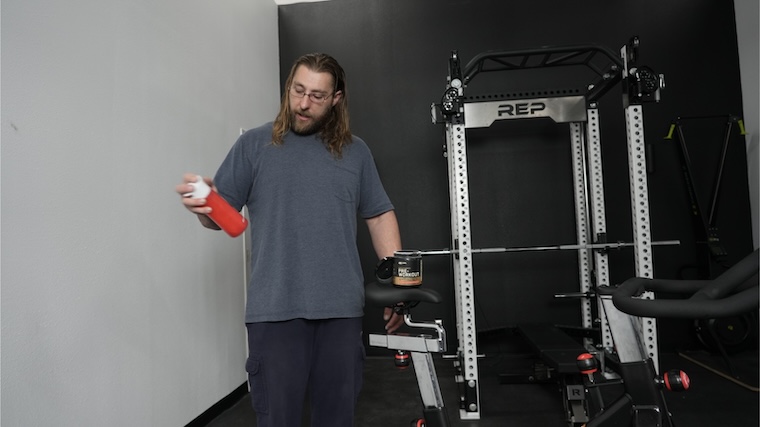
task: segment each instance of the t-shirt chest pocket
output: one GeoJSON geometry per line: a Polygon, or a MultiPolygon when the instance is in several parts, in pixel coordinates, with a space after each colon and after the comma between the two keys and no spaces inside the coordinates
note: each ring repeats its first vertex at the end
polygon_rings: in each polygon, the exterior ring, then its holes
{"type": "Polygon", "coordinates": [[[358,174],[350,170],[339,167],[334,167],[332,169],[331,178],[332,190],[336,198],[345,202],[355,203],[359,199],[360,178],[358,174]]]}

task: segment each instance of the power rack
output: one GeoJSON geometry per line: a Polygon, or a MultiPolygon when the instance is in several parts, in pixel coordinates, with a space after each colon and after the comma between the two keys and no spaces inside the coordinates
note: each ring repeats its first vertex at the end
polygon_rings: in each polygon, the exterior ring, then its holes
{"type": "MultiPolygon", "coordinates": [[[[594,287],[609,285],[608,257],[604,247],[607,242],[599,111],[597,101],[615,85],[622,83],[623,101],[627,141],[635,268],[635,277],[653,278],[653,266],[642,108],[642,103],[659,101],[665,78],[644,66],[637,66],[639,40],[634,36],[618,53],[599,45],[554,47],[483,53],[474,57],[462,70],[457,50],[449,58],[447,84],[440,102],[431,106],[432,123],[445,125],[445,155],[447,159],[451,218],[451,258],[453,266],[457,328],[457,380],[460,384],[460,419],[480,419],[477,335],[475,320],[475,274],[471,257],[479,250],[472,247],[467,152],[467,129],[490,127],[495,121],[538,118],[550,118],[557,123],[569,123],[571,140],[580,290],[583,327],[591,329],[598,318],[603,349],[613,351],[612,337],[602,303],[592,304],[592,299],[598,298],[594,287]],[[464,97],[467,86],[478,76],[485,73],[569,66],[583,66],[593,71],[597,78],[584,91],[570,92],[564,90],[471,97],[464,97]]],[[[644,318],[640,330],[640,338],[657,367],[657,335],[655,319],[644,318]]],[[[644,298],[654,298],[649,292],[644,298]]]]}

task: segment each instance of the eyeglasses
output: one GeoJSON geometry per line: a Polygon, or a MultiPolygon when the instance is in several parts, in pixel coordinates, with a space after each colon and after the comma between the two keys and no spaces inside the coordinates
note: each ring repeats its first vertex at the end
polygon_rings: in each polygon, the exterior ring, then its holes
{"type": "Polygon", "coordinates": [[[307,95],[310,101],[316,104],[323,104],[332,94],[326,94],[322,92],[315,92],[307,93],[303,88],[299,87],[291,86],[289,92],[293,96],[297,98],[303,98],[307,95]]]}

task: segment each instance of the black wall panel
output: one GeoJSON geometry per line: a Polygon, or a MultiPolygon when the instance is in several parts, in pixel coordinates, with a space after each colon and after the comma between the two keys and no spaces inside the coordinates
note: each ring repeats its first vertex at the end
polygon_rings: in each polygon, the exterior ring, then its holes
{"type": "MultiPolygon", "coordinates": [[[[456,49],[464,65],[477,54],[491,50],[511,50],[553,45],[601,44],[617,52],[633,35],[641,38],[640,63],[666,75],[662,102],[644,105],[644,135],[651,149],[653,169],[649,176],[651,220],[654,240],[681,240],[681,246],[655,248],[655,275],[664,278],[694,277],[697,252],[689,204],[674,141],[663,140],[673,119],[687,116],[741,114],[741,98],[733,4],[728,1],[697,0],[614,2],[597,0],[508,2],[500,0],[334,0],[279,6],[281,73],[283,83],[294,59],[304,53],[320,51],[336,56],[346,70],[353,132],[369,143],[400,221],[405,248],[432,249],[449,247],[450,222],[443,126],[431,124],[430,103],[439,102],[445,86],[449,54],[456,49]]],[[[468,131],[468,139],[473,247],[506,247],[576,243],[568,126],[542,120],[504,121],[490,128],[468,131]]],[[[578,289],[576,254],[566,251],[475,256],[476,319],[481,330],[537,321],[579,324],[578,302],[552,299],[553,293],[578,289]]],[[[600,109],[609,241],[628,241],[632,239],[625,132],[620,84],[600,99],[600,109]]],[[[729,145],[717,224],[731,264],[752,250],[744,139],[736,132],[729,145]]],[[[475,78],[465,94],[580,88],[594,79],[577,70],[538,70],[475,78]]],[[[701,197],[708,198],[714,177],[725,121],[721,118],[688,123],[689,142],[701,197]]],[[[451,267],[447,257],[427,257],[424,266],[424,285],[439,290],[452,301],[451,267]]],[[[689,322],[661,320],[661,349],[695,345],[689,337],[689,322]]],[[[610,254],[612,281],[621,281],[633,274],[633,254],[625,249],[610,254]]],[[[455,337],[453,304],[418,309],[417,317],[442,317],[455,337]]],[[[367,278],[371,279],[375,258],[366,230],[361,230],[359,243],[367,278]]],[[[365,331],[381,331],[380,310],[366,309],[365,331]]]]}

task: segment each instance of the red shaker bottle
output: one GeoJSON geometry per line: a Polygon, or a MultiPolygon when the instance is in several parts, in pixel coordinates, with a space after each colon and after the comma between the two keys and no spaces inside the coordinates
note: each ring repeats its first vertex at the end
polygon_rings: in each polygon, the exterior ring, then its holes
{"type": "Polygon", "coordinates": [[[187,197],[198,198],[206,198],[206,203],[204,206],[212,207],[212,211],[208,215],[219,227],[232,237],[236,237],[245,231],[248,224],[247,219],[237,211],[225,200],[208,186],[199,174],[195,183],[190,183],[194,188],[193,192],[186,194],[187,197]]]}

